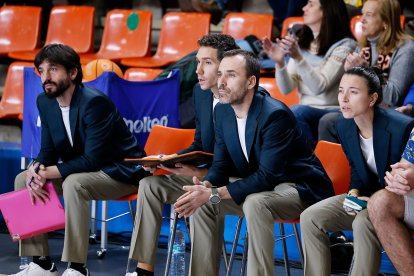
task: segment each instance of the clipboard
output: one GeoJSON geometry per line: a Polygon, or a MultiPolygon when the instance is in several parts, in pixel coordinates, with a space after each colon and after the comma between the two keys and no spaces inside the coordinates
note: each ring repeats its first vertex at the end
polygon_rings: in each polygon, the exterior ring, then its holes
{"type": "Polygon", "coordinates": [[[33,206],[30,199],[29,189],[24,189],[5,193],[0,195],[0,211],[1,211],[13,241],[16,241],[28,238],[41,234],[64,228],[65,226],[65,213],[59,198],[55,190],[52,182],[48,182],[42,187],[49,192],[49,199],[43,204],[37,200],[33,206]]]}

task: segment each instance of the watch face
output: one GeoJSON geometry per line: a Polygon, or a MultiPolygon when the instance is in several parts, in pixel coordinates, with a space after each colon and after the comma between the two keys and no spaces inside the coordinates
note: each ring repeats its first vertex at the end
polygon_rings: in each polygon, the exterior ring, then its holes
{"type": "Polygon", "coordinates": [[[218,204],[221,200],[221,198],[217,195],[211,195],[210,199],[209,199],[212,204],[218,204]]]}

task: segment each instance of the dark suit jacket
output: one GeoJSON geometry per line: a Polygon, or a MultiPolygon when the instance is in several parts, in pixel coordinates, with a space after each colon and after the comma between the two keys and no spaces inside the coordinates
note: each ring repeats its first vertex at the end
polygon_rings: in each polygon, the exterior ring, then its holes
{"type": "Polygon", "coordinates": [[[373,129],[373,146],[378,176],[369,170],[361,149],[360,144],[359,131],[353,119],[345,119],[341,114],[337,120],[336,125],[338,136],[351,167],[351,182],[348,190],[359,189],[360,195],[369,196],[378,190],[385,187],[384,181],[385,172],[390,170],[390,165],[399,161],[401,157],[410,133],[414,125],[413,119],[398,112],[391,109],[386,110],[377,107],[374,114],[373,129]]]}
{"type": "Polygon", "coordinates": [[[56,165],[63,178],[73,173],[90,172],[102,170],[114,179],[124,182],[138,184],[139,179],[150,174],[143,170],[131,167],[122,162],[125,157],[144,157],[145,153],[125,124],[123,119],[109,98],[97,90],[82,85],[76,87],[71,101],[69,118],[73,144],[73,148],[69,142],[58,103],[55,99],[50,99],[43,93],[38,96],[37,105],[42,125],[41,138],[41,149],[37,159],[41,163],[47,166],[56,165]],[[62,162],[58,163],[59,158],[62,162]]]}
{"type": "Polygon", "coordinates": [[[214,131],[213,114],[213,94],[210,89],[206,90],[202,90],[199,84],[195,84],[193,92],[193,95],[195,111],[195,118],[196,130],[193,143],[187,149],[177,152],[181,154],[193,151],[203,151],[213,153],[214,147],[215,135],[214,131]]]}
{"type": "Polygon", "coordinates": [[[220,105],[215,108],[215,120],[216,142],[214,152],[214,160],[206,178],[215,186],[227,186],[231,196],[237,204],[241,204],[249,194],[273,190],[276,185],[287,182],[296,183],[299,194],[302,200],[310,204],[333,195],[334,191],[330,180],[319,161],[308,146],[294,116],[288,107],[279,101],[274,99],[262,92],[257,92],[254,96],[248,114],[246,125],[246,147],[250,162],[247,162],[240,145],[235,113],[230,105],[220,105]],[[228,168],[234,166],[242,179],[231,183],[227,180],[229,176],[228,168]]]}

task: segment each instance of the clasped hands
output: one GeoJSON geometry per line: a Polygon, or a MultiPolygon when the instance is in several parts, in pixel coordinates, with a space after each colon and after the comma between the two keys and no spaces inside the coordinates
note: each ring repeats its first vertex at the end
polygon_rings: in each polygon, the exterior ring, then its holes
{"type": "Polygon", "coordinates": [[[385,188],[391,192],[400,195],[405,195],[409,193],[414,187],[414,164],[409,162],[402,158],[401,161],[391,165],[392,170],[390,172],[386,172],[385,181],[387,185],[385,188]]]}
{"type": "Polygon", "coordinates": [[[183,186],[183,190],[187,192],[179,197],[174,205],[176,214],[177,212],[179,217],[188,217],[192,215],[198,208],[207,203],[211,194],[211,183],[208,181],[201,181],[194,175],[193,180],[194,185],[183,186]]]}
{"type": "Polygon", "coordinates": [[[46,182],[45,172],[46,168],[43,164],[40,164],[36,162],[35,162],[31,165],[30,165],[27,171],[26,176],[26,185],[29,191],[32,204],[34,204],[36,200],[37,200],[43,203],[49,198],[49,194],[44,188],[43,190],[43,186],[46,182]]]}

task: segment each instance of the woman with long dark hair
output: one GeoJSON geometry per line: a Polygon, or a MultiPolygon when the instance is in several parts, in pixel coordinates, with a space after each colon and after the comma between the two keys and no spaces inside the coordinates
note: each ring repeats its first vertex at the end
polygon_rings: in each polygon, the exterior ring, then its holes
{"type": "Polygon", "coordinates": [[[343,0],[309,0],[307,4],[303,9],[304,13],[304,25],[297,34],[290,34],[284,38],[276,41],[277,45],[273,44],[268,38],[264,39],[263,46],[269,57],[276,62],[276,75],[278,86],[282,93],[289,94],[293,89],[298,88],[301,99],[301,105],[294,106],[292,109],[302,129],[308,138],[308,142],[313,146],[317,136],[317,130],[319,118],[328,112],[338,109],[337,91],[340,79],[344,71],[343,67],[346,57],[356,48],[356,43],[352,38],[348,14],[343,0]],[[286,54],[290,57],[286,64],[285,60],[286,54]]]}

